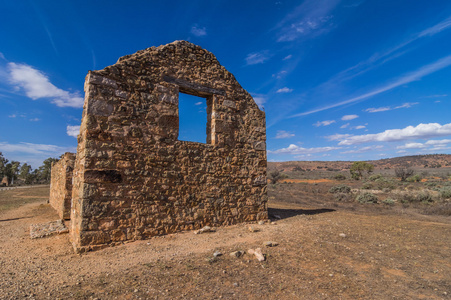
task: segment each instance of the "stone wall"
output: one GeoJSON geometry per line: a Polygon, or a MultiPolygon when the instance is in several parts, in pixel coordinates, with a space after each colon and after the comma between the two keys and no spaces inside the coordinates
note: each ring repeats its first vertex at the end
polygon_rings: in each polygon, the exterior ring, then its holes
{"type": "Polygon", "coordinates": [[[248,92],[242,88],[231,73],[221,66],[213,54],[186,41],[177,41],[167,45],[149,48],[119,59],[117,63],[102,70],[88,72],[85,83],[85,100],[74,172],[73,201],[71,213],[71,240],[76,251],[81,252],[179,231],[197,229],[206,225],[219,226],[267,218],[266,169],[266,143],[265,114],[258,107],[248,92]],[[207,107],[206,143],[187,142],[178,140],[178,93],[184,93],[206,98],[207,107]]]}
{"type": "Polygon", "coordinates": [[[67,152],[62,157],[59,161],[52,166],[51,171],[51,177],[50,196],[49,201],[50,205],[54,208],[62,219],[70,219],[70,213],[72,193],[72,183],[73,173],[75,158],[75,154],[67,152]]]}

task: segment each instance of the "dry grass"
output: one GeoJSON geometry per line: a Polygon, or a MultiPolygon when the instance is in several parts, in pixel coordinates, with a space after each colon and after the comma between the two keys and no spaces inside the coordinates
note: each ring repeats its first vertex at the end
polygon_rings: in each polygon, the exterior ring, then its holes
{"type": "Polygon", "coordinates": [[[41,187],[25,188],[20,188],[9,190],[0,190],[0,212],[16,208],[22,205],[31,203],[40,202],[49,199],[49,187],[50,186],[46,185],[41,187]]]}

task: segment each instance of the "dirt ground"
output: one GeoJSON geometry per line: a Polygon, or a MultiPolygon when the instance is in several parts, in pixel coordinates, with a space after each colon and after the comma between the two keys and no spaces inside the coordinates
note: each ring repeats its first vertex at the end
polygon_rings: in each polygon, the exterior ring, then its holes
{"type": "Polygon", "coordinates": [[[0,299],[7,299],[139,299],[309,299],[451,299],[451,218],[419,215],[413,211],[398,209],[369,210],[362,206],[348,208],[316,203],[305,204],[299,198],[297,203],[279,202],[272,196],[269,211],[271,215],[280,217],[275,224],[251,225],[259,231],[249,232],[247,223],[218,229],[214,232],[196,235],[191,231],[127,244],[81,255],[75,255],[66,234],[31,240],[29,233],[30,224],[58,220],[57,215],[47,203],[48,186],[18,191],[0,191],[0,299]],[[248,253],[239,258],[228,255],[232,251],[249,249],[261,247],[267,260],[261,263],[248,253]],[[280,243],[275,247],[263,247],[265,240],[280,243]],[[218,250],[224,254],[215,259],[212,254],[218,250]],[[16,199],[18,205],[11,205],[11,199],[16,199]]]}

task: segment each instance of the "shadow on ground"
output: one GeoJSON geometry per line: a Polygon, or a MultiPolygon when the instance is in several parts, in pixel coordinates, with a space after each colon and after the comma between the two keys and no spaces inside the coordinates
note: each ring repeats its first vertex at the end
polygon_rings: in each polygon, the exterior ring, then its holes
{"type": "Polygon", "coordinates": [[[299,215],[314,215],[324,213],[333,212],[337,210],[331,209],[286,209],[272,208],[268,208],[268,214],[270,219],[283,219],[293,217],[299,215]]]}

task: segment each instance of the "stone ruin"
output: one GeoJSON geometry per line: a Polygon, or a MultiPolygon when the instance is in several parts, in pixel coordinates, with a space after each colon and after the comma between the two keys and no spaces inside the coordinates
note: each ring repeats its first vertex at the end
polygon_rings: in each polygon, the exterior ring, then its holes
{"type": "Polygon", "coordinates": [[[77,151],[73,167],[72,185],[68,184],[71,173],[71,156],[67,154],[52,168],[51,203],[63,218],[67,218],[70,210],[70,239],[77,253],[180,231],[198,229],[204,226],[218,226],[267,219],[266,140],[265,113],[259,109],[250,94],[243,89],[232,74],[223,67],[212,53],[186,41],[177,41],[160,47],[153,47],[120,58],[117,63],[102,70],[88,72],[85,83],[85,99],[77,151]],[[204,98],[207,106],[206,142],[202,143],[179,140],[179,92],[204,98]],[[71,193],[71,205],[69,205],[67,193],[71,193]]]}

